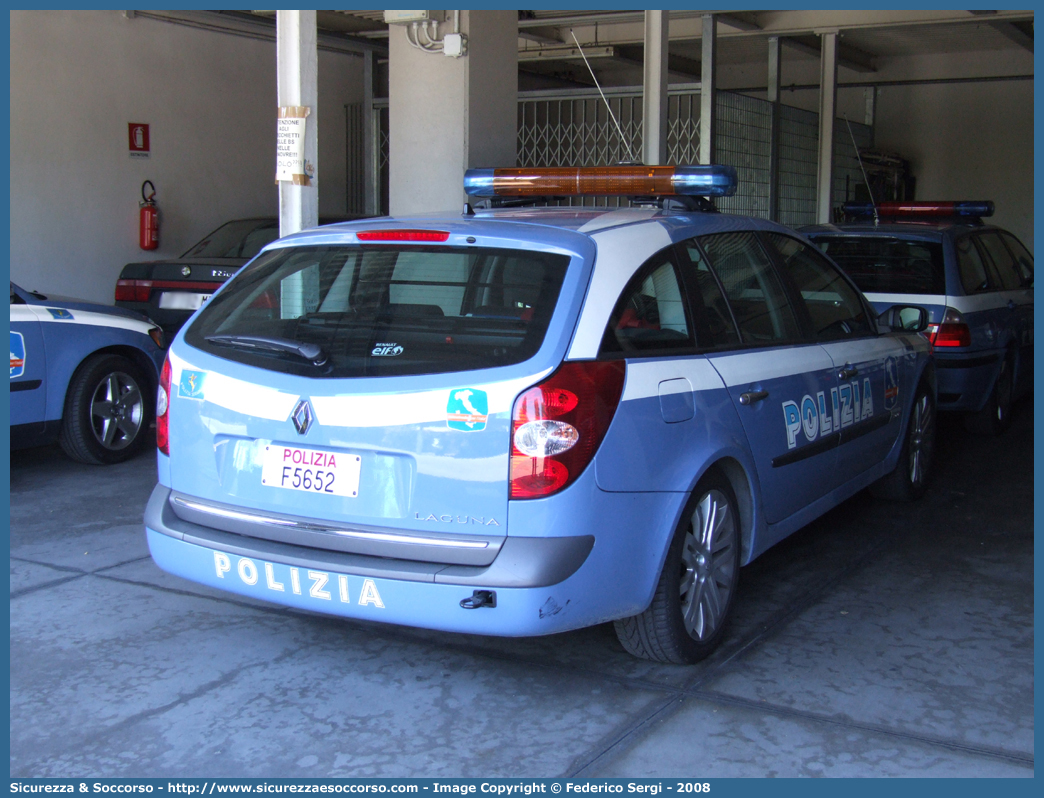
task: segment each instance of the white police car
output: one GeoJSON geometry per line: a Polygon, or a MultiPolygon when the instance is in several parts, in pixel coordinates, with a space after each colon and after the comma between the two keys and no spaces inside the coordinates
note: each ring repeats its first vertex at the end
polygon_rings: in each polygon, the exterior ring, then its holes
{"type": "Polygon", "coordinates": [[[842,208],[854,222],[804,228],[802,232],[841,266],[864,292],[879,313],[896,303],[915,303],[929,310],[930,324],[927,333],[933,345],[938,374],[939,410],[964,411],[965,425],[972,431],[996,435],[1008,427],[1012,402],[1033,388],[1033,257],[1016,237],[999,228],[983,224],[981,218],[993,215],[993,202],[958,202],[916,202],[846,203],[842,208]],[[870,222],[876,210],[879,223],[870,222]]]}
{"type": "Polygon", "coordinates": [[[109,464],[120,462],[142,451],[153,416],[153,399],[164,354],[162,330],[140,314],[109,306],[26,291],[10,283],[10,431],[12,448],[21,448],[58,441],[69,456],[84,463],[109,464]]]}
{"type": "Polygon", "coordinates": [[[452,631],[509,636],[542,635],[614,620],[623,645],[635,655],[672,662],[694,662],[718,644],[734,598],[740,566],[868,484],[900,499],[921,494],[932,462],[935,382],[922,308],[894,309],[885,329],[850,280],[801,237],[769,221],[681,209],[678,195],[734,192],[735,171],[726,167],[618,167],[586,170],[472,170],[465,180],[470,195],[622,194],[647,196],[649,206],[619,209],[517,207],[351,223],[293,235],[272,244],[220,290],[177,336],[164,367],[158,405],[159,482],[146,511],[147,537],[155,562],[170,572],[225,590],[319,612],[452,631]]]}

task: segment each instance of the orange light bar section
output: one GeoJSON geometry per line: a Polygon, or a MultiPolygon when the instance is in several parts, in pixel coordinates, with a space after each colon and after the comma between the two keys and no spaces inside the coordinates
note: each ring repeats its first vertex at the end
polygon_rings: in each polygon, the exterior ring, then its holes
{"type": "Polygon", "coordinates": [[[521,197],[547,195],[637,195],[646,194],[665,195],[674,194],[672,179],[675,170],[673,166],[620,166],[616,167],[571,168],[499,168],[494,170],[493,189],[496,195],[521,197]]]}
{"type": "Polygon", "coordinates": [[[524,167],[468,169],[464,179],[465,192],[471,196],[490,197],[578,196],[583,195],[606,196],[659,196],[684,195],[729,196],[735,192],[737,180],[735,168],[723,165],[665,166],[624,165],[603,167],[524,167]]]}

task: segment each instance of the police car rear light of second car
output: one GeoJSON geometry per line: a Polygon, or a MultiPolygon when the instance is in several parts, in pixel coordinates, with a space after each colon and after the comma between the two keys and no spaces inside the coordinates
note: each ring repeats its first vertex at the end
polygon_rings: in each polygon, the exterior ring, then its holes
{"type": "Polygon", "coordinates": [[[470,169],[465,173],[464,188],[468,195],[479,197],[576,196],[584,195],[605,196],[670,196],[679,195],[702,196],[731,196],[737,189],[737,174],[734,167],[725,165],[683,166],[654,166],[629,165],[605,167],[523,167],[470,169]]]}
{"type": "Polygon", "coordinates": [[[970,329],[960,312],[952,308],[947,308],[941,323],[929,325],[926,331],[928,338],[934,347],[971,347],[971,336],[970,329]]]}
{"type": "Polygon", "coordinates": [[[568,486],[580,475],[593,458],[612,421],[622,393],[625,371],[624,361],[574,361],[566,363],[542,383],[524,392],[515,400],[512,417],[512,446],[510,476],[510,498],[527,499],[548,496],[568,486]]]}
{"type": "Polygon", "coordinates": [[[169,455],[169,403],[171,387],[171,369],[169,355],[164,361],[161,372],[157,395],[156,409],[157,413],[156,428],[156,441],[158,450],[165,455],[169,455]]]}

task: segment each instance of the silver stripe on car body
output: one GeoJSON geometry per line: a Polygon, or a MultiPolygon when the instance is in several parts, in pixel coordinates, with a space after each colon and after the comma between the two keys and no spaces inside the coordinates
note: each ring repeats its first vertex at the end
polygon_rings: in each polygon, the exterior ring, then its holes
{"type": "Polygon", "coordinates": [[[872,303],[886,303],[894,305],[914,305],[918,306],[933,305],[945,305],[947,300],[946,295],[893,293],[864,292],[865,297],[872,303]]]}
{"type": "Polygon", "coordinates": [[[852,340],[842,340],[822,343],[821,345],[830,355],[835,362],[840,363],[855,361],[862,362],[883,362],[888,355],[893,355],[898,351],[897,342],[893,337],[885,336],[876,338],[863,338],[852,340]]]}
{"type": "Polygon", "coordinates": [[[717,357],[707,356],[720,375],[726,386],[733,387],[833,368],[833,361],[827,351],[818,344],[806,344],[785,349],[749,350],[717,357]]]}
{"type": "Polygon", "coordinates": [[[653,255],[673,243],[668,232],[657,220],[602,231],[592,235],[597,251],[593,272],[567,359],[592,359],[597,356],[605,329],[615,304],[627,283],[641,265],[653,255]]]}
{"type": "Polygon", "coordinates": [[[993,291],[967,296],[945,296],[946,304],[962,313],[980,312],[1005,307],[1010,300],[1018,304],[1026,301],[1027,292],[1024,288],[1005,291],[993,291]]]}
{"type": "Polygon", "coordinates": [[[674,381],[679,384],[669,386],[665,394],[686,392],[681,377],[686,379],[694,392],[726,388],[721,378],[710,363],[704,357],[692,356],[660,360],[632,362],[628,364],[626,381],[621,401],[627,401],[657,397],[660,393],[660,382],[674,381]]]}
{"type": "Polygon", "coordinates": [[[54,308],[58,310],[67,310],[71,318],[55,318],[48,310],[46,305],[15,304],[10,306],[10,322],[36,322],[69,325],[80,325],[115,328],[146,334],[157,325],[142,320],[77,309],[54,308]]]}

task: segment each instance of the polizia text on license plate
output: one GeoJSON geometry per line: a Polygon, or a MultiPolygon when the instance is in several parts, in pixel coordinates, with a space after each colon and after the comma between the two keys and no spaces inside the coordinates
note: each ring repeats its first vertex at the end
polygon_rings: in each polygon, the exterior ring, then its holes
{"type": "Polygon", "coordinates": [[[298,448],[273,443],[265,447],[262,464],[262,484],[271,487],[350,497],[356,497],[358,493],[361,467],[361,457],[352,454],[298,448]]]}

